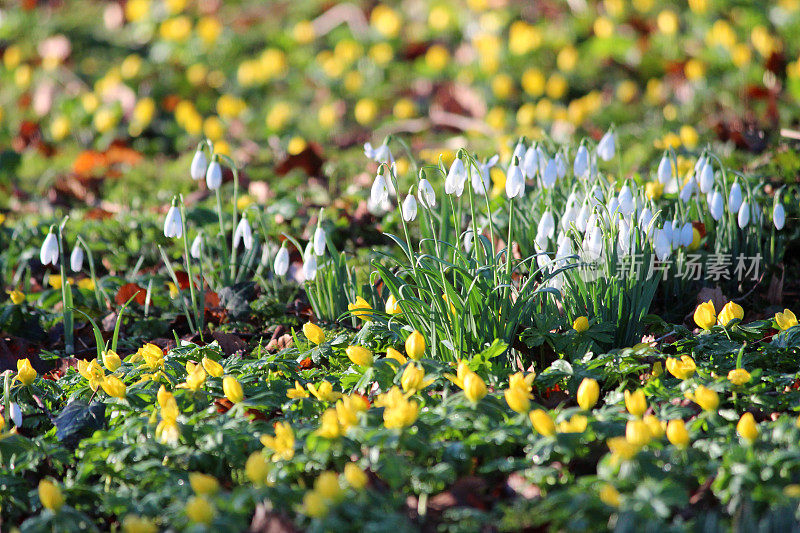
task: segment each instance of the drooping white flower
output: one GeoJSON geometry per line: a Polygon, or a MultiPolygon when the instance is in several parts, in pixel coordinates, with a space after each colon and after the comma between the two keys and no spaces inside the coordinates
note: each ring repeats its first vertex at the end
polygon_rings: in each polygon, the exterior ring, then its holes
{"type": "Polygon", "coordinates": [[[557,250],[555,255],[556,260],[562,260],[562,264],[564,260],[574,254],[573,253],[572,242],[570,238],[565,236],[567,235],[561,234],[562,237],[559,241],[557,250]]]}
{"type": "Polygon", "coordinates": [[[525,179],[518,165],[514,163],[508,168],[505,187],[508,198],[522,197],[525,187],[525,179]]]}
{"type": "Polygon", "coordinates": [[[559,151],[554,158],[556,164],[557,172],[557,177],[560,179],[565,177],[567,172],[567,164],[564,155],[559,151]]]}
{"type": "Polygon", "coordinates": [[[454,195],[459,198],[462,195],[467,178],[467,172],[464,163],[460,158],[456,158],[451,165],[445,180],[445,193],[449,195],[454,195]]]}
{"type": "Polygon", "coordinates": [[[418,208],[416,199],[410,192],[406,197],[402,205],[403,215],[404,221],[409,222],[415,220],[417,213],[418,208]]]}
{"type": "Polygon", "coordinates": [[[282,245],[278,251],[275,258],[274,265],[274,269],[275,273],[279,276],[283,276],[287,273],[289,266],[289,254],[287,249],[285,245],[282,245]]]}
{"type": "Polygon", "coordinates": [[[203,244],[201,235],[199,232],[192,242],[190,249],[190,254],[192,258],[197,259],[201,259],[202,255],[202,248],[203,244]]]}
{"type": "Polygon", "coordinates": [[[252,229],[246,217],[243,217],[239,222],[234,233],[233,244],[233,248],[238,248],[240,242],[242,242],[246,250],[250,250],[253,245],[252,229]]]}
{"type": "Polygon", "coordinates": [[[190,171],[191,178],[196,181],[201,180],[206,174],[207,166],[208,162],[205,153],[202,149],[198,149],[195,153],[191,162],[190,171]]]}
{"type": "Polygon", "coordinates": [[[388,199],[389,193],[386,180],[382,172],[377,174],[371,187],[370,196],[371,202],[375,205],[381,205],[388,199]]]}
{"type": "Polygon", "coordinates": [[[364,144],[364,152],[366,157],[379,163],[385,163],[390,164],[394,162],[394,158],[387,144],[382,144],[376,148],[372,147],[371,143],[368,142],[364,144]]]}
{"type": "Polygon", "coordinates": [[[652,212],[649,207],[645,207],[639,216],[638,221],[639,226],[640,230],[644,232],[648,235],[651,233],[651,223],[653,216],[652,212]]]}
{"type": "Polygon", "coordinates": [[[537,147],[531,146],[525,153],[523,158],[521,158],[522,164],[522,168],[526,178],[531,179],[535,177],[539,165],[537,147]]]}
{"type": "Polygon", "coordinates": [[[84,251],[82,246],[77,242],[70,256],[70,267],[73,272],[78,272],[82,269],[84,258],[84,251]]]}
{"type": "Polygon", "coordinates": [[[746,227],[750,220],[751,209],[749,203],[746,199],[742,204],[737,217],[738,226],[742,229],[746,227]]]}
{"type": "Polygon", "coordinates": [[[491,168],[495,166],[499,160],[499,156],[496,154],[487,161],[479,165],[480,169],[479,173],[472,172],[472,186],[476,193],[479,194],[486,195],[489,189],[491,182],[490,174],[491,168]]]}
{"type": "Polygon", "coordinates": [[[583,205],[577,215],[575,222],[577,228],[581,233],[585,232],[587,228],[587,224],[591,214],[591,208],[589,205],[588,201],[584,201],[583,205]]]}
{"type": "Polygon", "coordinates": [[[10,418],[14,423],[16,427],[21,427],[22,423],[22,415],[21,410],[19,406],[16,402],[11,402],[9,405],[10,414],[10,418]]]}
{"type": "Polygon", "coordinates": [[[680,244],[685,247],[688,247],[693,242],[694,234],[693,230],[693,226],[691,222],[686,222],[681,229],[680,234],[680,244]]]}
{"type": "Polygon", "coordinates": [[[777,230],[782,230],[785,224],[785,209],[782,203],[776,203],[773,213],[773,222],[777,230]]]}
{"type": "Polygon", "coordinates": [[[679,195],[680,200],[684,203],[686,203],[690,201],[695,189],[696,183],[693,177],[681,188],[679,195]]]}
{"type": "Polygon", "coordinates": [[[599,185],[595,185],[592,190],[590,197],[592,201],[592,205],[594,206],[598,205],[603,202],[605,197],[604,193],[602,189],[599,185]]]}
{"type": "Polygon", "coordinates": [[[308,250],[304,256],[304,261],[302,269],[305,280],[310,281],[314,280],[317,272],[317,257],[312,253],[308,253],[312,250],[308,250]]]}
{"type": "Polygon", "coordinates": [[[561,218],[560,226],[565,230],[569,229],[571,224],[576,221],[579,211],[578,207],[571,207],[565,211],[561,218]]]}
{"type": "Polygon", "coordinates": [[[176,205],[172,205],[167,213],[164,224],[164,236],[170,238],[180,238],[182,235],[182,221],[180,211],[176,205]]]}
{"type": "Polygon", "coordinates": [[[49,264],[56,265],[59,258],[59,249],[58,240],[54,232],[50,231],[43,242],[40,251],[40,260],[43,265],[47,265],[49,264]]]}
{"type": "Polygon", "coordinates": [[[700,173],[699,181],[700,189],[703,194],[709,193],[712,189],[714,185],[714,173],[712,164],[710,162],[706,162],[702,169],[700,173]]]}
{"type": "Polygon", "coordinates": [[[694,171],[696,175],[700,173],[702,169],[705,165],[707,161],[707,160],[706,156],[701,156],[696,162],[694,167],[694,171]]]}
{"type": "Polygon", "coordinates": [[[742,191],[741,187],[737,181],[732,186],[730,192],[728,202],[728,207],[731,213],[738,213],[742,205],[743,197],[742,191]]]}
{"type": "Polygon", "coordinates": [[[666,221],[663,226],[662,229],[663,232],[671,245],[673,236],[673,225],[671,221],[666,221]]]}
{"type": "Polygon", "coordinates": [[[618,227],[618,245],[623,256],[624,255],[628,255],[630,251],[631,247],[631,228],[627,221],[623,218],[620,217],[618,227]]]}
{"type": "Polygon", "coordinates": [[[554,217],[551,211],[548,210],[543,213],[538,225],[537,232],[537,241],[543,241],[546,239],[552,239],[555,234],[555,224],[554,217]]]}
{"type": "Polygon", "coordinates": [[[714,189],[709,198],[709,207],[710,213],[712,217],[715,221],[719,221],[723,215],[724,207],[724,199],[722,195],[718,190],[714,189]]]}
{"type": "Polygon", "coordinates": [[[611,160],[615,154],[615,133],[610,128],[600,140],[597,146],[597,154],[602,160],[607,161],[611,160]]]}
{"type": "Polygon", "coordinates": [[[474,233],[471,227],[464,232],[463,241],[465,251],[469,254],[472,248],[474,239],[474,233]]]}
{"type": "Polygon", "coordinates": [[[521,162],[526,152],[526,147],[520,139],[516,145],[513,151],[512,155],[512,159],[516,156],[521,162]]]}
{"type": "Polygon", "coordinates": [[[319,256],[323,255],[325,251],[326,247],[326,233],[324,229],[318,224],[313,237],[313,245],[315,254],[319,256]]]}
{"type": "Polygon", "coordinates": [[[620,202],[616,196],[612,196],[609,200],[606,207],[608,211],[609,215],[614,216],[615,213],[620,212],[620,202]]]}
{"type": "Polygon", "coordinates": [[[434,190],[431,184],[426,178],[422,178],[418,185],[418,198],[423,207],[430,209],[436,206],[436,198],[434,190]]]}
{"type": "Polygon", "coordinates": [[[582,143],[578,148],[573,165],[573,171],[576,177],[584,179],[588,177],[589,171],[589,151],[582,143]]]}
{"type": "Polygon", "coordinates": [[[558,169],[557,165],[556,160],[551,158],[547,162],[544,172],[542,176],[542,183],[545,188],[548,189],[552,188],[555,184],[557,180],[558,176],[558,169]]]}
{"type": "Polygon", "coordinates": [[[671,243],[673,250],[681,246],[682,242],[681,227],[680,222],[677,218],[672,221],[671,243]]]}
{"type": "Polygon", "coordinates": [[[588,237],[586,243],[586,254],[590,260],[596,260],[600,258],[603,252],[603,229],[599,226],[593,226],[588,232],[588,237]]]}
{"type": "Polygon", "coordinates": [[[215,190],[219,189],[222,183],[222,170],[221,166],[218,161],[214,158],[208,166],[206,173],[206,184],[209,190],[215,190]]]}
{"type": "Polygon", "coordinates": [[[672,177],[672,166],[669,158],[665,153],[661,159],[658,168],[657,173],[659,182],[663,184],[667,184],[672,177]]]}
{"type": "Polygon", "coordinates": [[[671,255],[671,240],[667,232],[662,229],[657,229],[655,233],[654,246],[657,258],[661,261],[665,261],[671,255]]]}
{"type": "Polygon", "coordinates": [[[626,183],[621,189],[618,196],[620,212],[625,216],[629,216],[633,213],[634,209],[634,202],[633,193],[630,187],[626,183]]]}

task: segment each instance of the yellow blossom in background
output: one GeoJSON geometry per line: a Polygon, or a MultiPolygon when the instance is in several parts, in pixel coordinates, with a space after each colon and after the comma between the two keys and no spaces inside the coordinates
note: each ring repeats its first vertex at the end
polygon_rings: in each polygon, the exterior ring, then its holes
{"type": "Polygon", "coordinates": [[[210,16],[203,16],[198,22],[196,29],[198,35],[206,46],[210,46],[216,43],[222,31],[222,25],[218,19],[210,16]]]}
{"type": "Polygon", "coordinates": [[[619,507],[621,503],[621,497],[619,491],[611,485],[605,482],[602,486],[598,494],[598,496],[603,503],[611,507],[619,507]]]}
{"type": "Polygon", "coordinates": [[[204,496],[193,496],[188,499],[184,509],[187,516],[192,523],[210,525],[215,516],[215,509],[211,501],[210,501],[204,496]]]}
{"type": "Polygon", "coordinates": [[[757,439],[760,433],[756,422],[752,413],[746,412],[741,417],[736,428],[738,434],[746,440],[751,443],[757,439]]]}
{"type": "Polygon", "coordinates": [[[511,387],[504,391],[504,397],[509,407],[514,411],[518,413],[527,413],[530,408],[530,393],[525,390],[518,387],[511,387]]]}
{"type": "Polygon", "coordinates": [[[647,182],[645,186],[646,194],[647,198],[654,200],[658,200],[663,194],[664,188],[664,184],[658,181],[653,181],[651,182],[647,182]]]}
{"type": "Polygon", "coordinates": [[[677,14],[670,10],[665,9],[658,14],[657,19],[657,26],[660,32],[666,35],[672,35],[676,33],[679,27],[679,19],[677,14]]]}
{"type": "Polygon", "coordinates": [[[625,437],[628,442],[633,445],[640,448],[648,444],[651,439],[650,431],[648,426],[642,419],[636,419],[634,420],[629,420],[626,425],[626,430],[625,437]]]}
{"type": "Polygon", "coordinates": [[[687,355],[682,355],[680,359],[671,357],[666,360],[666,368],[668,372],[677,378],[683,380],[687,379],[694,375],[696,369],[696,365],[693,359],[687,355]]]}
{"type": "Polygon", "coordinates": [[[370,18],[370,22],[373,27],[384,36],[388,38],[396,37],[399,33],[403,22],[401,17],[397,12],[387,5],[383,4],[378,4],[372,11],[370,18]]]}
{"type": "Polygon", "coordinates": [[[189,39],[192,29],[192,24],[190,19],[186,16],[178,16],[167,19],[162,22],[159,28],[159,33],[162,38],[168,41],[179,42],[183,42],[189,39]]]}
{"type": "Polygon", "coordinates": [[[122,533],[158,533],[158,528],[152,519],[132,514],[127,514],[122,521],[122,533]]]}
{"type": "Polygon", "coordinates": [[[385,312],[390,315],[401,314],[402,312],[401,308],[397,300],[393,294],[389,294],[385,306],[385,312]]]}
{"type": "Polygon", "coordinates": [[[535,430],[543,436],[553,436],[556,430],[554,421],[543,409],[537,409],[530,412],[529,417],[535,430]]]}
{"type": "Polygon", "coordinates": [[[303,513],[308,516],[314,518],[323,518],[328,512],[328,506],[323,496],[315,491],[307,491],[303,498],[303,513]]]}
{"type": "Polygon", "coordinates": [[[18,305],[25,301],[25,294],[19,290],[13,290],[7,291],[9,298],[13,304],[18,305]]]}
{"type": "Polygon", "coordinates": [[[393,115],[399,120],[403,120],[413,118],[417,114],[416,105],[410,98],[400,98],[395,104],[393,108],[393,115]]]}
{"type": "Polygon", "coordinates": [[[580,414],[573,414],[570,418],[559,423],[556,430],[560,433],[582,433],[588,428],[588,418],[580,414]]]}
{"type": "Polygon", "coordinates": [[[296,136],[291,138],[287,146],[287,152],[291,155],[298,155],[306,149],[307,145],[306,141],[302,137],[296,136]]]}
{"type": "Polygon", "coordinates": [[[796,316],[792,311],[788,309],[784,309],[783,312],[776,313],[774,318],[777,326],[782,332],[798,325],[798,320],[796,316]]]}
{"type": "Polygon", "coordinates": [[[249,481],[257,485],[264,484],[267,479],[269,473],[270,467],[264,454],[260,451],[256,451],[249,456],[245,464],[245,474],[249,481]]]}
{"type": "Polygon", "coordinates": [[[308,398],[310,394],[302,387],[298,381],[295,381],[295,385],[294,388],[290,388],[287,392],[287,396],[289,399],[308,398]]]}
{"type": "Polygon", "coordinates": [[[401,364],[406,364],[407,358],[400,352],[394,348],[391,347],[387,348],[386,357],[395,360],[401,364]]]}
{"type": "Polygon", "coordinates": [[[713,390],[701,385],[694,391],[693,398],[695,402],[705,411],[715,412],[716,411],[720,401],[717,392],[713,390]]]}
{"type": "Polygon", "coordinates": [[[29,359],[26,358],[17,360],[17,374],[15,379],[25,386],[31,385],[37,376],[37,372],[33,368],[29,359]]]}
{"type": "Polygon", "coordinates": [[[733,384],[737,386],[743,385],[747,383],[752,379],[750,373],[746,370],[742,368],[738,368],[730,371],[727,376],[727,379],[733,384]]]}
{"type": "Polygon", "coordinates": [[[435,44],[429,48],[424,56],[427,67],[436,72],[443,70],[448,64],[450,60],[450,54],[446,47],[439,44],[435,44]]]}
{"type": "Polygon", "coordinates": [[[223,391],[227,399],[235,404],[241,402],[244,398],[243,390],[240,383],[233,376],[225,376],[223,379],[223,391]]]}
{"type": "Polygon", "coordinates": [[[320,426],[315,433],[327,439],[335,439],[342,435],[343,431],[339,423],[339,418],[335,408],[330,408],[324,411],[320,417],[320,426]]]}
{"type": "Polygon", "coordinates": [[[612,455],[612,462],[616,464],[623,460],[629,460],[635,456],[641,448],[631,443],[623,436],[609,438],[606,442],[612,455]]]}
{"type": "Polygon", "coordinates": [[[316,33],[313,24],[307,20],[302,20],[295,25],[292,32],[293,38],[300,44],[307,44],[313,41],[316,37],[316,33]]]}
{"type": "Polygon", "coordinates": [[[68,117],[62,115],[58,115],[50,122],[50,134],[54,141],[61,141],[69,135],[71,131],[71,123],[68,117]]]}
{"type": "Polygon", "coordinates": [[[414,330],[406,340],[405,345],[406,354],[412,359],[416,360],[420,360],[424,354],[426,347],[426,343],[424,337],[418,330],[414,330]]]}
{"type": "Polygon", "coordinates": [[[667,423],[659,420],[656,416],[652,415],[646,415],[643,419],[644,423],[646,424],[652,438],[656,439],[661,438],[664,434],[666,429],[667,423]]]}
{"type": "Polygon", "coordinates": [[[42,479],[38,485],[38,495],[43,507],[54,512],[58,512],[64,504],[64,497],[58,485],[46,479],[42,479]]]}
{"type": "Polygon", "coordinates": [[[287,460],[291,460],[294,455],[295,437],[291,425],[287,422],[279,422],[274,425],[275,432],[275,436],[265,435],[260,436],[260,441],[265,447],[270,449],[273,453],[273,461],[280,459],[287,460]]]}
{"type": "Polygon", "coordinates": [[[684,448],[688,445],[690,438],[684,422],[682,419],[673,419],[668,422],[666,432],[667,438],[671,444],[679,448],[684,448]]]}
{"type": "Polygon", "coordinates": [[[204,369],[201,365],[196,365],[188,374],[184,383],[177,386],[180,388],[185,388],[194,392],[196,392],[201,389],[205,382],[207,375],[204,369]]]}
{"type": "Polygon", "coordinates": [[[189,474],[189,479],[190,485],[195,494],[200,495],[212,495],[218,492],[219,488],[219,483],[217,479],[210,475],[199,472],[193,472],[189,474]]]}
{"type": "Polygon", "coordinates": [[[356,463],[350,462],[345,465],[343,474],[348,484],[355,489],[359,490],[365,487],[369,481],[367,475],[356,463]]]}
{"type": "Polygon", "coordinates": [[[401,377],[401,385],[404,391],[409,392],[415,392],[421,390],[431,384],[434,380],[425,380],[425,372],[423,368],[411,363],[405,369],[401,377]]]}
{"type": "Polygon", "coordinates": [[[624,391],[624,400],[626,408],[633,416],[641,418],[647,409],[647,401],[643,389],[638,389],[632,393],[628,390],[624,391]]]}

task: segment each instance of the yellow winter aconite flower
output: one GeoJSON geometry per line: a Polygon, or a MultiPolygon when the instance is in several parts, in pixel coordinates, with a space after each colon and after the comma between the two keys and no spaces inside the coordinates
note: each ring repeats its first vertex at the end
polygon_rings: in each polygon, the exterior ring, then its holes
{"type": "Polygon", "coordinates": [[[705,411],[716,411],[720,401],[717,392],[713,390],[701,385],[694,391],[693,398],[695,402],[705,411]]]}
{"type": "Polygon", "coordinates": [[[172,393],[167,392],[162,385],[158,393],[158,401],[160,406],[161,420],[157,426],[155,433],[156,439],[160,442],[168,444],[176,444],[180,436],[180,428],[177,422],[177,418],[179,414],[177,403],[172,393]]]}
{"type": "Polygon", "coordinates": [[[100,383],[102,388],[105,393],[112,397],[119,398],[125,398],[126,394],[126,385],[120,379],[112,375],[104,378],[100,383]]]}
{"type": "Polygon", "coordinates": [[[663,194],[664,188],[664,184],[660,182],[656,181],[647,182],[645,186],[646,194],[647,197],[652,200],[658,200],[663,194]]]}
{"type": "Polygon", "coordinates": [[[210,525],[215,516],[215,509],[212,502],[208,500],[205,496],[192,496],[187,501],[184,509],[187,516],[192,523],[210,525]]]}
{"type": "Polygon", "coordinates": [[[37,372],[33,368],[28,358],[17,360],[17,376],[14,378],[25,386],[31,385],[37,376],[37,372]]]}
{"type": "Polygon", "coordinates": [[[480,376],[473,372],[470,372],[465,375],[463,382],[463,391],[468,400],[475,403],[481,400],[487,393],[487,388],[484,381],[480,376]]]}
{"type": "Polygon", "coordinates": [[[131,514],[127,514],[122,521],[122,529],[123,533],[157,533],[158,529],[154,521],[146,517],[131,514]]]}
{"type": "Polygon", "coordinates": [[[325,335],[323,330],[318,325],[308,322],[303,325],[303,331],[306,336],[313,344],[318,345],[325,341],[325,335]]]}
{"type": "Polygon", "coordinates": [[[218,492],[219,488],[219,483],[217,479],[210,475],[198,472],[193,472],[189,474],[189,479],[190,485],[195,494],[200,495],[212,495],[218,492]]]}
{"type": "Polygon", "coordinates": [[[788,309],[784,309],[783,312],[779,312],[775,314],[775,321],[778,328],[782,331],[784,331],[798,325],[798,319],[792,311],[788,309]]]}
{"type": "Polygon", "coordinates": [[[631,443],[623,436],[609,438],[606,442],[612,455],[612,462],[617,463],[623,460],[628,460],[634,457],[639,451],[640,447],[631,443]]]}
{"type": "Polygon", "coordinates": [[[660,438],[664,435],[666,428],[666,423],[659,420],[656,416],[652,415],[647,415],[642,419],[647,426],[649,431],[652,438],[656,439],[660,438]]]}
{"type": "Polygon", "coordinates": [[[401,314],[402,312],[401,308],[397,300],[393,294],[389,294],[385,306],[385,312],[390,315],[401,314]]]}
{"type": "Polygon", "coordinates": [[[346,481],[353,489],[359,490],[365,487],[369,481],[367,475],[356,463],[350,462],[345,465],[343,473],[346,481]]]}
{"type": "Polygon", "coordinates": [[[738,434],[746,440],[751,443],[757,439],[760,433],[756,422],[752,413],[746,412],[741,417],[736,427],[738,434]]]}
{"type": "Polygon", "coordinates": [[[559,423],[556,430],[560,433],[583,433],[588,426],[588,419],[586,416],[579,414],[573,414],[570,418],[559,423]]]}
{"type": "Polygon", "coordinates": [[[294,455],[295,437],[291,425],[287,422],[279,422],[274,425],[275,432],[275,436],[265,435],[260,436],[260,441],[265,447],[270,449],[274,454],[271,459],[274,461],[279,459],[290,460],[294,455]]]}
{"type": "Polygon", "coordinates": [[[315,433],[325,438],[332,439],[338,438],[343,432],[339,422],[339,418],[335,408],[330,408],[323,412],[320,418],[321,425],[316,431],[315,433]]]}
{"type": "Polygon", "coordinates": [[[690,438],[684,422],[682,419],[673,419],[668,422],[666,432],[667,438],[671,444],[679,448],[684,448],[688,445],[690,438]]]}
{"type": "Polygon", "coordinates": [[[424,337],[418,330],[414,330],[406,340],[405,345],[406,354],[413,360],[418,360],[422,358],[426,348],[426,343],[424,337]]]}
{"type": "Polygon", "coordinates": [[[683,380],[687,379],[694,375],[696,369],[696,365],[693,359],[687,355],[682,355],[680,359],[669,357],[666,362],[666,367],[669,373],[670,373],[677,378],[683,380]]]}
{"type": "Polygon", "coordinates": [[[310,394],[301,386],[297,380],[295,382],[295,386],[287,391],[287,396],[289,399],[308,398],[310,394]]]}
{"type": "Polygon", "coordinates": [[[641,448],[649,443],[651,439],[650,430],[646,423],[640,419],[633,420],[629,420],[626,425],[625,437],[628,442],[633,445],[641,448]]]}
{"type": "Polygon", "coordinates": [[[406,364],[407,358],[399,351],[394,348],[391,347],[387,348],[386,357],[387,358],[393,359],[397,361],[402,365],[406,364]]]}
{"type": "Polygon", "coordinates": [[[358,123],[364,126],[371,124],[376,119],[378,112],[378,107],[376,101],[370,98],[362,98],[356,102],[353,112],[355,118],[358,123]]]}
{"type": "Polygon", "coordinates": [[[90,388],[95,391],[99,388],[105,377],[105,373],[96,358],[89,362],[82,360],[78,360],[78,371],[89,383],[90,388]]]}
{"type": "Polygon", "coordinates": [[[371,319],[371,313],[373,309],[369,303],[363,298],[363,297],[359,296],[356,298],[356,302],[348,304],[348,310],[355,316],[363,320],[367,321],[371,319]]]}
{"type": "Polygon", "coordinates": [[[372,366],[373,362],[373,355],[371,351],[361,346],[351,345],[345,351],[348,358],[355,364],[359,366],[366,367],[372,366]]]}
{"type": "Polygon", "coordinates": [[[270,467],[265,456],[260,450],[252,453],[248,458],[245,464],[245,474],[249,481],[257,485],[264,484],[267,479],[269,473],[270,467]]]}
{"type": "Polygon", "coordinates": [[[423,368],[411,363],[405,369],[401,377],[401,385],[404,391],[413,393],[423,389],[432,383],[434,380],[425,380],[425,372],[423,368]]]}
{"type": "Polygon", "coordinates": [[[204,369],[201,365],[195,365],[193,369],[187,374],[186,381],[183,383],[178,385],[179,388],[185,388],[194,392],[196,392],[201,389],[205,382],[207,375],[204,369]]]}
{"type": "Polygon", "coordinates": [[[241,402],[244,398],[242,387],[238,380],[231,376],[225,376],[223,379],[223,391],[227,399],[235,404],[241,402]]]}
{"type": "Polygon", "coordinates": [[[118,354],[112,350],[102,351],[102,357],[104,366],[110,371],[114,372],[121,367],[122,361],[118,354]]]}
{"type": "Polygon", "coordinates": [[[402,429],[411,425],[417,420],[419,413],[419,405],[416,401],[407,399],[401,395],[400,398],[385,405],[383,414],[384,424],[386,428],[402,429]]]}
{"type": "Polygon", "coordinates": [[[597,381],[591,378],[584,378],[579,387],[577,393],[577,401],[582,410],[590,410],[597,402],[599,398],[600,389],[597,381]]]}
{"type": "Polygon", "coordinates": [[[601,501],[605,504],[611,507],[619,507],[621,503],[621,497],[619,491],[611,485],[605,482],[602,486],[598,494],[601,501]]]}
{"type": "Polygon", "coordinates": [[[139,361],[143,361],[143,364],[150,370],[164,369],[164,352],[156,344],[148,343],[138,350],[136,354],[131,358],[132,362],[139,361]]]}
{"type": "Polygon", "coordinates": [[[358,413],[366,410],[367,406],[362,397],[355,395],[343,396],[335,405],[335,409],[340,427],[345,431],[358,423],[358,413]]]}
{"type": "Polygon", "coordinates": [[[556,431],[555,423],[548,413],[541,409],[537,409],[529,412],[529,417],[535,430],[543,436],[553,436],[556,431]]]}
{"type": "Polygon", "coordinates": [[[342,397],[341,393],[333,391],[332,385],[327,381],[323,381],[317,386],[311,383],[308,384],[307,387],[310,393],[315,396],[319,401],[332,402],[342,397]]]}
{"type": "Polygon", "coordinates": [[[704,330],[708,330],[716,323],[717,319],[713,301],[711,300],[700,304],[696,309],[693,316],[695,323],[704,330]]]}
{"type": "Polygon", "coordinates": [[[504,396],[507,403],[512,410],[518,413],[525,413],[529,411],[530,407],[530,393],[525,390],[518,387],[512,387],[504,391],[504,396]]]}
{"type": "Polygon", "coordinates": [[[643,389],[638,389],[632,393],[628,390],[624,391],[624,400],[626,408],[633,416],[641,418],[647,409],[647,401],[643,389]]]}
{"type": "Polygon", "coordinates": [[[16,290],[7,291],[9,298],[13,304],[18,305],[25,301],[25,295],[22,291],[16,290]]]}
{"type": "Polygon", "coordinates": [[[43,479],[38,483],[38,493],[40,501],[45,508],[57,513],[64,504],[64,498],[59,486],[49,480],[43,479]]]}
{"type": "Polygon", "coordinates": [[[749,372],[742,368],[732,370],[728,373],[727,378],[731,383],[737,386],[741,386],[751,381],[751,376],[749,372]]]}
{"type": "Polygon", "coordinates": [[[726,303],[719,315],[717,321],[721,326],[726,326],[735,319],[742,320],[744,316],[744,311],[741,306],[731,301],[731,302],[726,303]]]}
{"type": "Polygon", "coordinates": [[[588,330],[589,328],[588,318],[585,315],[580,317],[576,318],[573,324],[573,329],[579,333],[582,333],[588,330]]]}
{"type": "Polygon", "coordinates": [[[203,367],[208,374],[213,377],[221,377],[224,373],[224,368],[217,362],[207,357],[203,357],[201,363],[203,367]]]}

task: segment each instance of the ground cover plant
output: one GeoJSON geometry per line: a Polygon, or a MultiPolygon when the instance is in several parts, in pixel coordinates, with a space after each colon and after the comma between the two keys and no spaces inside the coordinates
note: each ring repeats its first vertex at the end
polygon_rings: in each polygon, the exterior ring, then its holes
{"type": "Polygon", "coordinates": [[[798,52],[794,31],[800,23],[800,4],[787,0],[768,6],[715,0],[660,4],[640,0],[591,2],[280,3],[137,0],[106,2],[25,2],[0,9],[0,264],[4,294],[0,307],[0,528],[15,531],[402,531],[793,530],[800,528],[800,332],[798,311],[798,52]]]}

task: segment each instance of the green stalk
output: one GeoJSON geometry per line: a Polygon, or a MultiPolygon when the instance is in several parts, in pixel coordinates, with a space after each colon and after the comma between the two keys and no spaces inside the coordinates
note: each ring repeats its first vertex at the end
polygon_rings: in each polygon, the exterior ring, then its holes
{"type": "Polygon", "coordinates": [[[59,227],[58,232],[58,243],[59,249],[63,315],[65,346],[65,351],[66,355],[72,355],[74,352],[74,318],[72,310],[72,292],[71,287],[68,282],[66,268],[66,255],[63,243],[63,231],[70,216],[66,216],[59,227]]]}
{"type": "MultiPolygon", "coordinates": [[[[180,208],[183,240],[184,246],[184,256],[188,279],[189,280],[190,296],[193,308],[195,312],[195,318],[198,331],[202,338],[203,324],[203,309],[198,308],[194,285],[194,280],[192,275],[190,249],[188,239],[188,235],[186,219],[185,205],[182,196],[180,198],[180,208]]],[[[202,285],[202,277],[200,281],[202,285]]]]}

